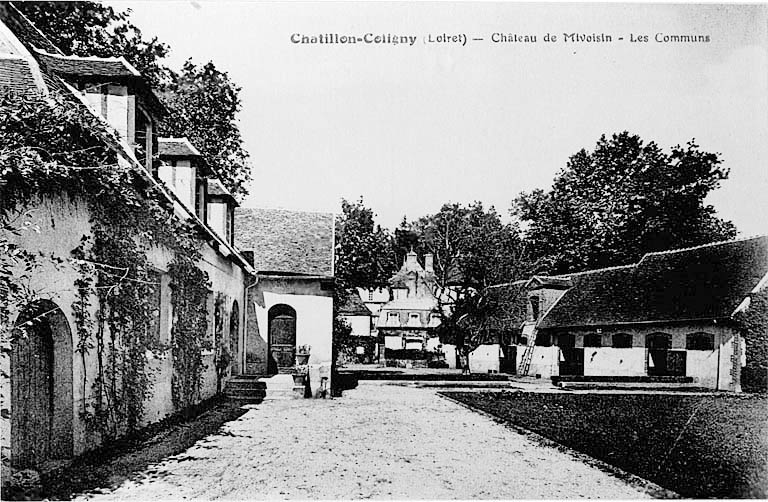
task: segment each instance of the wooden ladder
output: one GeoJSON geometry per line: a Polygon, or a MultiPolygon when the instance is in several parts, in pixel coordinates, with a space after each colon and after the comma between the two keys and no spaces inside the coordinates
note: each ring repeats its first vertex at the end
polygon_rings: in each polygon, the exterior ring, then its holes
{"type": "Polygon", "coordinates": [[[536,340],[535,331],[536,330],[532,330],[528,335],[527,344],[520,363],[518,370],[518,376],[526,376],[528,373],[532,359],[536,340]]]}

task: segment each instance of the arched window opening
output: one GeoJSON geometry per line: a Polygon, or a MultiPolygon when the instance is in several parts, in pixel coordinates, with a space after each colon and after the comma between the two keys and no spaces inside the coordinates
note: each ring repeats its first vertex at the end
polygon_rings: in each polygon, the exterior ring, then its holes
{"type": "Polygon", "coordinates": [[[561,333],[556,336],[555,343],[558,347],[563,348],[575,348],[575,335],[568,333],[561,333]]]}
{"type": "Polygon", "coordinates": [[[546,333],[538,332],[536,335],[535,345],[540,346],[547,347],[552,346],[552,338],[550,334],[546,333]]]}
{"type": "Polygon", "coordinates": [[[598,333],[592,333],[584,335],[584,339],[583,346],[586,347],[602,347],[602,335],[598,333]]]}
{"type": "Polygon", "coordinates": [[[654,350],[669,350],[671,347],[671,335],[664,333],[653,333],[646,336],[646,348],[654,350]]]}
{"type": "Polygon", "coordinates": [[[620,333],[612,335],[612,348],[632,348],[633,338],[631,334],[623,333],[620,333]]]}

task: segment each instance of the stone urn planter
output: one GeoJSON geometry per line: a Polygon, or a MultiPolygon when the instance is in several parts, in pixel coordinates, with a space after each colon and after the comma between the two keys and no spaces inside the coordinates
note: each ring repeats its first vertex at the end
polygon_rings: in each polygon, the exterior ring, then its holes
{"type": "Polygon", "coordinates": [[[306,365],[309,359],[311,346],[307,345],[303,345],[297,348],[296,357],[296,365],[306,365]]]}
{"type": "Polygon", "coordinates": [[[301,386],[305,386],[306,384],[308,373],[308,365],[304,364],[296,364],[293,369],[292,373],[292,377],[294,382],[294,387],[301,386]]]}

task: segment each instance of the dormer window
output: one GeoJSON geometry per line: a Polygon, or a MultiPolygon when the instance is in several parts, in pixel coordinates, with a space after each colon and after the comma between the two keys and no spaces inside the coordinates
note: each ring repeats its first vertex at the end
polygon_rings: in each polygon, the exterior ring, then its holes
{"type": "Polygon", "coordinates": [[[536,295],[532,295],[529,300],[531,309],[532,319],[534,321],[538,321],[540,314],[540,298],[536,295]]]}
{"type": "Polygon", "coordinates": [[[158,167],[157,178],[166,183],[189,212],[193,212],[204,222],[204,215],[205,185],[208,181],[201,178],[202,164],[200,154],[186,138],[158,138],[158,147],[161,163],[158,167]]]}
{"type": "Polygon", "coordinates": [[[218,179],[208,179],[208,199],[207,206],[208,220],[207,222],[210,228],[229,244],[233,244],[234,226],[234,211],[236,203],[234,198],[231,194],[218,179]]]}
{"type": "Polygon", "coordinates": [[[61,54],[52,54],[39,49],[34,49],[38,61],[46,67],[47,71],[55,74],[80,91],[91,109],[106,120],[120,138],[134,148],[136,159],[151,172],[153,171],[153,158],[156,151],[156,143],[152,125],[167,112],[165,108],[136,68],[123,57],[66,56],[61,54]]]}
{"type": "Polygon", "coordinates": [[[150,116],[140,107],[136,105],[135,130],[134,137],[135,153],[137,160],[143,164],[149,172],[153,172],[153,167],[152,161],[154,153],[153,142],[153,125],[150,116]]]}

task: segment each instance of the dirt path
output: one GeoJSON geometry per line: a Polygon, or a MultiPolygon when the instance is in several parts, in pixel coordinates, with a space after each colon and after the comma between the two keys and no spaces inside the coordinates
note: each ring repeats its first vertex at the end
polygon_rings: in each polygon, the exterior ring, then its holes
{"type": "Polygon", "coordinates": [[[109,493],[81,495],[80,499],[257,499],[351,499],[374,498],[384,499],[565,498],[599,497],[616,499],[644,498],[648,495],[613,476],[560,451],[536,443],[491,420],[436,395],[434,389],[362,384],[339,399],[268,401],[249,410],[244,416],[226,425],[219,434],[209,436],[181,454],[153,466],[109,493]]]}

